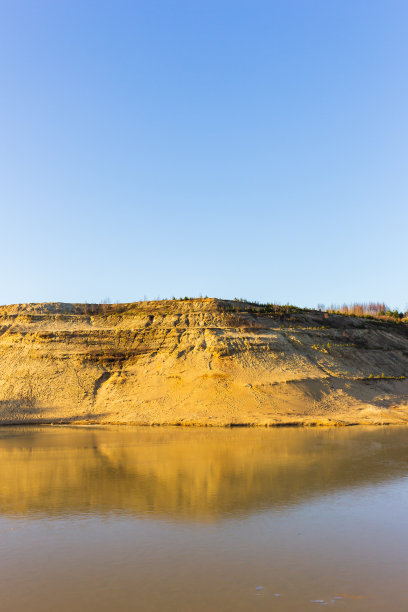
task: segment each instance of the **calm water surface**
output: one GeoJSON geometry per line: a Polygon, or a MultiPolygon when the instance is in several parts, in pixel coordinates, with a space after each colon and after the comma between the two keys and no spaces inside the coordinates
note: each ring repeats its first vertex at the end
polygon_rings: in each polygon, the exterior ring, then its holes
{"type": "Polygon", "coordinates": [[[391,428],[293,429],[218,429],[63,427],[35,428],[1,428],[0,434],[0,608],[8,612],[165,610],[170,611],[308,611],[325,605],[341,611],[408,611],[408,429],[391,428]]]}

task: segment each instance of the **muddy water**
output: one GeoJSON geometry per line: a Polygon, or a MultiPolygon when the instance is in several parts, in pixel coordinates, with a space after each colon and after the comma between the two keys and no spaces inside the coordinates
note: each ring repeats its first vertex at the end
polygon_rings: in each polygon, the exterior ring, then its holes
{"type": "Polygon", "coordinates": [[[0,606],[8,612],[101,611],[238,611],[267,610],[303,612],[324,606],[346,611],[408,611],[408,429],[390,428],[292,429],[219,429],[63,427],[35,428],[1,428],[0,434],[0,606]]]}

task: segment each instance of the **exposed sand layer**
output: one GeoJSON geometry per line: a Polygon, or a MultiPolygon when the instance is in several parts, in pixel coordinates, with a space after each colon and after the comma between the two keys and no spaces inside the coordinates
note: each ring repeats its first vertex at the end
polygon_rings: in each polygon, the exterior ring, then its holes
{"type": "Polygon", "coordinates": [[[294,424],[314,425],[407,423],[408,414],[408,325],[304,310],[284,315],[268,314],[248,304],[211,299],[145,302],[101,307],[98,312],[91,306],[72,304],[28,304],[0,307],[0,424],[56,422],[206,425],[271,425],[294,424]]]}

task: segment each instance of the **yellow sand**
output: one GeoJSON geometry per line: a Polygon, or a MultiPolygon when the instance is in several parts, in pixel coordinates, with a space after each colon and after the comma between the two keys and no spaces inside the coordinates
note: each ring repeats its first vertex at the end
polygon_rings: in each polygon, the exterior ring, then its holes
{"type": "Polygon", "coordinates": [[[213,425],[348,424],[354,423],[377,424],[408,422],[408,326],[370,319],[327,314],[316,311],[300,311],[284,316],[273,316],[249,304],[212,299],[174,300],[107,306],[95,314],[91,306],[68,304],[29,304],[0,307],[0,423],[79,422],[151,424],[213,425]]]}

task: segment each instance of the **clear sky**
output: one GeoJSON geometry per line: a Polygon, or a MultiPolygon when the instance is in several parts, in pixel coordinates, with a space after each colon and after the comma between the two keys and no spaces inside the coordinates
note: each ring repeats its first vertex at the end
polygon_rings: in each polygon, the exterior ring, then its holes
{"type": "Polygon", "coordinates": [[[375,300],[403,309],[408,308],[408,167],[408,2],[402,0],[144,0],[0,0],[0,171],[2,267],[0,302],[132,300],[201,295],[294,303],[301,306],[375,300]]]}

